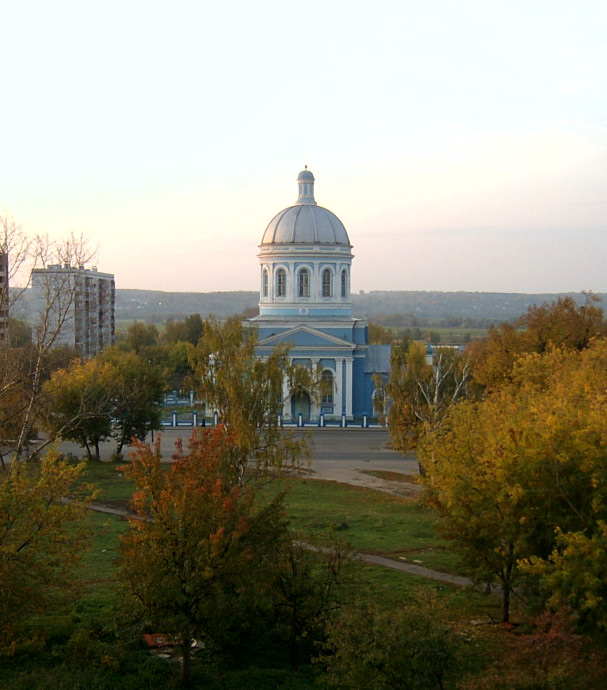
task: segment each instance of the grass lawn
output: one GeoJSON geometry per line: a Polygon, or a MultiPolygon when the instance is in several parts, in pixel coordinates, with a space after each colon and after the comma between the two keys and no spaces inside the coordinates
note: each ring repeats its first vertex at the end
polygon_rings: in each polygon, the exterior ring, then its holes
{"type": "Polygon", "coordinates": [[[418,500],[410,500],[373,490],[324,481],[303,479],[276,480],[264,489],[269,495],[281,490],[286,490],[286,503],[290,519],[294,527],[314,532],[333,531],[349,543],[353,550],[373,554],[382,555],[399,560],[420,563],[428,567],[456,574],[460,572],[457,554],[449,549],[448,542],[436,534],[437,521],[433,513],[418,500]]]}
{"type": "MultiPolygon", "coordinates": [[[[461,574],[458,556],[449,547],[448,542],[436,533],[437,520],[433,513],[419,501],[402,498],[370,489],[349,486],[333,482],[305,479],[278,479],[262,487],[262,494],[270,498],[280,491],[285,490],[288,514],[294,528],[315,533],[334,532],[356,551],[385,556],[401,561],[418,563],[434,569],[455,574],[461,574]]],[[[104,463],[92,462],[87,464],[82,480],[98,486],[100,493],[98,502],[111,507],[127,508],[133,486],[121,470],[122,463],[104,463]]]]}

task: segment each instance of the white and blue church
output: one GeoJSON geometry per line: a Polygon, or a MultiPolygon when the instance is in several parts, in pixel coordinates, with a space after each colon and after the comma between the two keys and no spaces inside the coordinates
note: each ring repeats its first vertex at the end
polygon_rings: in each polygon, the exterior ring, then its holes
{"type": "Polygon", "coordinates": [[[297,178],[299,193],[296,203],[279,212],[268,224],[259,246],[260,276],[259,315],[248,320],[258,331],[258,357],[268,356],[275,346],[286,344],[290,346],[289,356],[294,363],[320,370],[323,381],[323,396],[319,401],[305,392],[291,393],[286,383],[283,393],[283,420],[310,422],[368,420],[375,416],[373,373],[387,377],[390,365],[390,345],[369,345],[367,319],[353,317],[350,288],[353,253],[348,234],[343,224],[335,214],[316,203],[314,193],[314,176],[306,167],[297,178]]]}

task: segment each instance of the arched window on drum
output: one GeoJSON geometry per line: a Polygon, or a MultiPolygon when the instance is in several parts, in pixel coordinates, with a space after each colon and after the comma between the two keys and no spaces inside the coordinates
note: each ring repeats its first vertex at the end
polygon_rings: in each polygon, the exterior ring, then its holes
{"type": "Polygon", "coordinates": [[[282,268],[277,270],[276,275],[276,297],[286,297],[286,271],[282,268]]]}
{"type": "Polygon", "coordinates": [[[299,271],[298,278],[299,289],[298,290],[298,297],[310,297],[310,275],[308,269],[303,269],[299,271]]]}
{"type": "Polygon", "coordinates": [[[332,297],[332,274],[330,269],[327,268],[322,271],[322,297],[332,297]]]}

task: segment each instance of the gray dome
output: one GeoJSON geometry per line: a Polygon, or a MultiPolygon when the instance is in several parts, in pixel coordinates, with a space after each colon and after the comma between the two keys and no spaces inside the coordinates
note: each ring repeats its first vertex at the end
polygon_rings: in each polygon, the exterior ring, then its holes
{"type": "Polygon", "coordinates": [[[262,241],[262,245],[273,244],[325,244],[350,246],[349,239],[345,228],[337,216],[327,209],[317,205],[314,196],[314,176],[307,168],[298,175],[299,194],[296,204],[285,209],[274,217],[265,230],[262,241]]]}
{"type": "Polygon", "coordinates": [[[334,244],[350,246],[348,235],[344,226],[337,216],[327,209],[316,205],[301,204],[288,207],[276,215],[268,225],[263,236],[262,244],[284,243],[305,244],[334,244]]]}

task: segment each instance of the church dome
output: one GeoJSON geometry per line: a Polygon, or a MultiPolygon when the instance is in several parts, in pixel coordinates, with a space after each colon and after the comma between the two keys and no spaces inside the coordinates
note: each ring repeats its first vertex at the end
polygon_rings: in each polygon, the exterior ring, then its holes
{"type": "Polygon", "coordinates": [[[336,215],[327,209],[317,205],[314,196],[314,175],[306,169],[300,172],[297,180],[299,187],[299,195],[296,204],[281,211],[274,217],[265,230],[261,245],[278,244],[322,244],[350,246],[348,235],[343,224],[336,215]]]}

